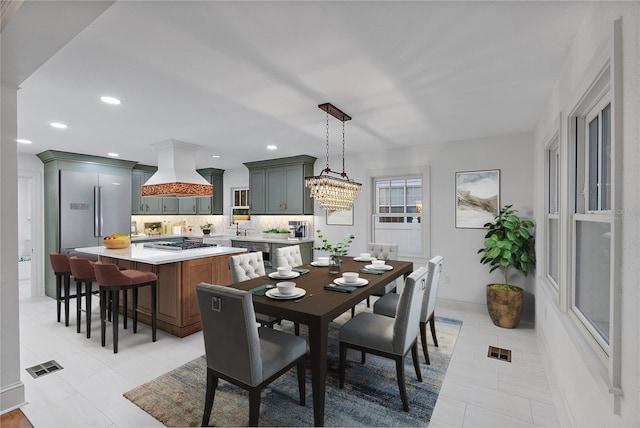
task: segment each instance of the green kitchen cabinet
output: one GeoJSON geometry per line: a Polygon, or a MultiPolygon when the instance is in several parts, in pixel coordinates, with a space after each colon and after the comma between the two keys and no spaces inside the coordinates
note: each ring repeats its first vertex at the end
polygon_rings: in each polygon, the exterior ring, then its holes
{"type": "Polygon", "coordinates": [[[179,214],[190,215],[197,214],[198,199],[201,198],[193,197],[183,197],[177,198],[179,201],[179,214]]]}
{"type": "Polygon", "coordinates": [[[162,198],[150,197],[142,198],[142,187],[147,180],[152,176],[156,169],[155,167],[143,165],[137,165],[132,169],[131,178],[131,184],[132,188],[131,193],[132,202],[131,207],[131,213],[135,215],[146,214],[162,214],[162,198]]]}
{"type": "Polygon", "coordinates": [[[304,155],[285,158],[243,163],[249,169],[250,177],[250,214],[286,215],[307,214],[313,214],[313,201],[310,196],[310,192],[305,186],[304,180],[306,176],[314,175],[313,166],[316,158],[304,155]]]}
{"type": "Polygon", "coordinates": [[[206,168],[197,170],[207,181],[213,185],[213,197],[201,197],[197,198],[197,207],[196,205],[197,214],[222,215],[223,213],[223,178],[224,170],[215,168],[206,168]]]}

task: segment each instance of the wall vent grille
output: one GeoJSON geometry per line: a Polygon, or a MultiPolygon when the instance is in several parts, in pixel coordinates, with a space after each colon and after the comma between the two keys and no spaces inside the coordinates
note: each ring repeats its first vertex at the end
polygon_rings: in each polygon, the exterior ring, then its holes
{"type": "Polygon", "coordinates": [[[51,360],[26,369],[27,372],[35,379],[43,376],[63,369],[61,365],[54,360],[51,360]]]}
{"type": "Polygon", "coordinates": [[[489,346],[488,353],[487,357],[497,359],[502,361],[511,362],[511,357],[512,351],[507,349],[504,349],[492,346],[489,346]]]}

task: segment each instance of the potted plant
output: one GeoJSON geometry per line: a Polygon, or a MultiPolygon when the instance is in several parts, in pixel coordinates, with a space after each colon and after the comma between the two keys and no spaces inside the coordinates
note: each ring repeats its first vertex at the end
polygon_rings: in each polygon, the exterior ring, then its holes
{"type": "Polygon", "coordinates": [[[212,224],[210,223],[206,223],[200,226],[200,227],[204,235],[209,235],[211,230],[212,224]]]}
{"type": "Polygon", "coordinates": [[[330,252],[329,263],[329,273],[336,274],[340,273],[341,256],[347,255],[349,247],[355,237],[353,234],[346,235],[344,240],[333,244],[328,243],[328,241],[322,234],[321,230],[316,230],[318,237],[322,243],[322,247],[314,247],[315,250],[330,252]]]}
{"type": "Polygon", "coordinates": [[[528,230],[534,226],[533,222],[521,219],[515,214],[517,210],[512,209],[512,205],[506,205],[500,209],[499,213],[492,222],[486,223],[483,227],[487,230],[483,247],[477,251],[482,254],[481,263],[490,265],[490,273],[497,269],[502,269],[504,282],[500,284],[489,284],[486,289],[488,312],[495,325],[506,328],[515,328],[518,324],[522,314],[524,297],[523,288],[508,284],[509,267],[513,267],[527,276],[529,266],[535,264],[534,249],[532,244],[533,234],[528,230]]]}
{"type": "Polygon", "coordinates": [[[268,229],[263,231],[264,236],[267,237],[278,239],[287,239],[289,236],[289,230],[285,228],[271,228],[273,229],[268,229]]]}

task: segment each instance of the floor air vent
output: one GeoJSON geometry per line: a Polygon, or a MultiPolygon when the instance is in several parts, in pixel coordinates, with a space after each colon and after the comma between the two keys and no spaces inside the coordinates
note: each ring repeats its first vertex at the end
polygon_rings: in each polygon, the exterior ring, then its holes
{"type": "Polygon", "coordinates": [[[511,362],[511,350],[504,349],[492,346],[489,346],[488,353],[488,357],[508,362],[511,362]]]}
{"type": "Polygon", "coordinates": [[[53,360],[25,369],[33,378],[38,378],[51,373],[64,369],[60,364],[53,360]]]}

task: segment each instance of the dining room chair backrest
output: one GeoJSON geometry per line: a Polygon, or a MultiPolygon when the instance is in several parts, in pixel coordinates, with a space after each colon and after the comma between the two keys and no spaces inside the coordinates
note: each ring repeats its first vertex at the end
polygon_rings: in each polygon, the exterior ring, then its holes
{"type": "Polygon", "coordinates": [[[249,385],[255,386],[263,381],[260,342],[251,295],[249,292],[228,287],[203,283],[196,285],[197,296],[199,304],[205,347],[207,366],[215,370],[249,385]]]}
{"type": "Polygon", "coordinates": [[[94,262],[86,258],[80,258],[73,255],[69,260],[69,266],[70,264],[72,274],[76,280],[96,278],[94,266],[94,262]]]}
{"type": "Polygon", "coordinates": [[[396,314],[393,329],[393,352],[400,355],[404,355],[412,345],[418,335],[422,301],[427,287],[427,283],[428,271],[425,267],[421,267],[406,278],[404,287],[401,292],[396,310],[396,314]]]}
{"type": "Polygon", "coordinates": [[[380,243],[368,243],[367,247],[367,251],[371,254],[372,257],[383,260],[398,260],[398,244],[380,243]]]}
{"type": "Polygon", "coordinates": [[[428,262],[427,267],[429,277],[427,281],[427,291],[425,292],[420,319],[421,322],[426,322],[431,317],[435,310],[439,281],[442,269],[443,260],[443,256],[435,256],[428,262]]]}
{"type": "Polygon", "coordinates": [[[233,283],[240,282],[255,278],[266,274],[262,254],[262,252],[258,251],[232,256],[229,258],[229,262],[231,277],[233,283]]]}
{"type": "Polygon", "coordinates": [[[303,263],[299,245],[293,245],[291,246],[276,248],[276,266],[279,267],[287,266],[296,267],[302,265],[303,263]]]}

